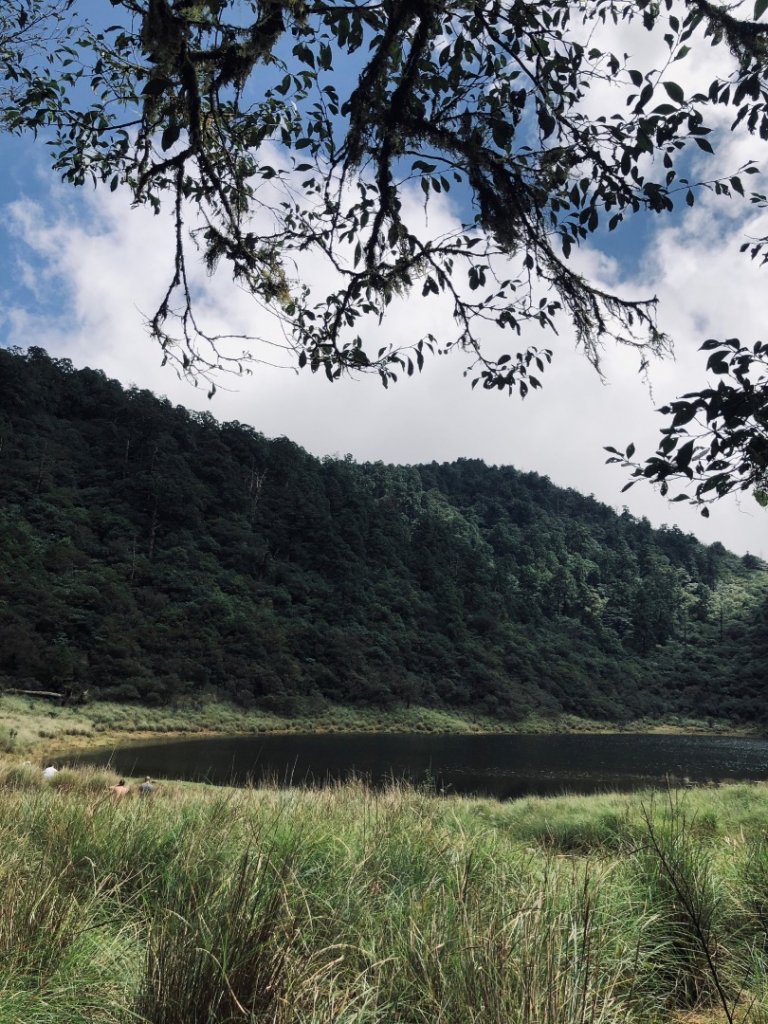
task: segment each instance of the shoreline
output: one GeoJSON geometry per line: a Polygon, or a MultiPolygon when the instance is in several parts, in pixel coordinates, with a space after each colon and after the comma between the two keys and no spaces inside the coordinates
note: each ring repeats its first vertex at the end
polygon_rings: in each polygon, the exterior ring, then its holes
{"type": "Polygon", "coordinates": [[[114,746],[137,745],[151,741],[278,734],[314,734],[533,735],[552,734],[695,735],[761,738],[765,730],[715,720],[671,719],[658,721],[640,720],[624,723],[589,720],[565,714],[552,718],[532,717],[516,722],[434,708],[412,707],[384,711],[340,706],[321,708],[317,713],[291,717],[240,708],[227,702],[213,701],[163,708],[101,702],[75,707],[56,706],[43,699],[17,696],[0,696],[0,750],[6,754],[39,755],[55,749],[58,756],[114,746]]]}

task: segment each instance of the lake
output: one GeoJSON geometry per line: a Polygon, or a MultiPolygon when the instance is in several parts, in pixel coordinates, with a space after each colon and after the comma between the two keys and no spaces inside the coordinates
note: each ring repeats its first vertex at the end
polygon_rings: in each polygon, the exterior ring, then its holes
{"type": "Polygon", "coordinates": [[[392,779],[429,784],[449,793],[478,794],[503,799],[562,793],[590,793],[608,790],[629,791],[655,785],[768,779],[768,739],[658,735],[459,735],[325,734],[321,735],[273,735],[162,741],[88,753],[63,759],[69,763],[111,765],[116,774],[204,780],[217,784],[242,784],[267,780],[283,785],[322,784],[359,775],[378,785],[392,779]]]}

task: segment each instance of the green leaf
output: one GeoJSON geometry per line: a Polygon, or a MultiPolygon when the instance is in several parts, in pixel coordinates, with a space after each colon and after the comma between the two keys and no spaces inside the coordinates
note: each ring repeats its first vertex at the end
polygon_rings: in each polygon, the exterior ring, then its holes
{"type": "Polygon", "coordinates": [[[641,92],[638,102],[635,108],[636,113],[642,110],[642,109],[652,97],[654,89],[652,84],[648,83],[644,87],[641,92]]]}
{"type": "Polygon", "coordinates": [[[677,468],[683,470],[687,468],[693,455],[694,441],[690,440],[683,445],[678,451],[676,457],[677,468]]]}
{"type": "Polygon", "coordinates": [[[556,121],[548,109],[543,105],[539,107],[538,118],[543,140],[547,138],[555,131],[556,125],[556,121]]]}
{"type": "Polygon", "coordinates": [[[756,0],[755,4],[754,13],[754,19],[755,21],[759,20],[768,8],[768,0],[756,0]]]}
{"type": "Polygon", "coordinates": [[[179,138],[181,131],[179,124],[170,123],[165,129],[162,134],[161,143],[161,147],[163,151],[170,149],[176,142],[179,138]]]}
{"type": "Polygon", "coordinates": [[[683,104],[685,101],[685,95],[681,86],[675,82],[669,81],[663,83],[664,88],[671,99],[678,104],[683,104]]]}
{"type": "Polygon", "coordinates": [[[728,374],[729,368],[724,356],[719,352],[714,352],[709,358],[707,362],[707,369],[718,375],[728,374]]]}

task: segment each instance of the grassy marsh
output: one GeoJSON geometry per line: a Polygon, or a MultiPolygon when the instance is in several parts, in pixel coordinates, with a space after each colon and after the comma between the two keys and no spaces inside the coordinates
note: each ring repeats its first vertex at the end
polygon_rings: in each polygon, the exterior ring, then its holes
{"type": "Polygon", "coordinates": [[[673,794],[532,799],[509,803],[441,797],[399,786],[377,793],[358,783],[322,790],[226,790],[188,784],[163,784],[151,799],[109,797],[110,775],[92,771],[66,771],[48,785],[37,768],[7,761],[0,770],[0,1024],[137,1024],[531,1024],[657,1024],[668,1021],[768,1021],[768,841],[768,786],[738,785],[673,794]]]}

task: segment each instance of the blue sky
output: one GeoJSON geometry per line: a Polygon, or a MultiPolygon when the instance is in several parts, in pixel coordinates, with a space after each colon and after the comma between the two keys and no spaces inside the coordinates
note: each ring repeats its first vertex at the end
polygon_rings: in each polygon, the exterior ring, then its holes
{"type": "MultiPolygon", "coordinates": [[[[707,337],[738,336],[750,342],[762,336],[765,274],[737,253],[744,232],[759,232],[761,215],[743,203],[716,203],[711,196],[671,217],[648,217],[577,254],[577,265],[624,295],[637,298],[658,294],[660,323],[676,340],[676,359],[651,367],[651,391],[638,374],[637,357],[612,349],[605,353],[606,383],[601,382],[565,332],[554,340],[535,330],[524,342],[555,347],[555,365],[543,376],[544,389],[524,400],[470,389],[461,355],[428,361],[423,374],[384,391],[374,377],[330,385],[320,376],[256,366],[252,377],[222,379],[213,401],[160,365],[160,353],[146,337],[141,314],[153,310],[168,269],[169,223],[142,210],[131,210],[124,194],[62,186],[48,168],[46,148],[40,140],[0,138],[0,208],[2,318],[0,344],[41,345],[54,355],[99,368],[126,384],[135,383],[190,407],[209,410],[220,420],[238,419],[271,436],[287,435],[317,455],[351,453],[356,459],[406,463],[473,457],[546,474],[556,483],[593,494],[611,506],[694,532],[708,543],[718,539],[737,552],[749,550],[768,557],[767,515],[749,495],[719,505],[708,521],[681,504],[671,505],[648,487],[638,486],[622,496],[623,471],[605,465],[604,445],[624,446],[632,439],[646,455],[654,449],[661,420],[654,408],[706,382],[699,346],[707,337]]],[[[248,329],[260,314],[225,279],[199,275],[198,282],[209,322],[226,330],[248,329]]],[[[392,308],[391,331],[451,331],[450,314],[415,297],[392,308]]],[[[749,138],[729,137],[716,162],[733,169],[750,157],[762,159],[761,145],[749,138]]],[[[455,197],[436,205],[430,219],[455,224],[455,197]]],[[[310,264],[301,270],[322,285],[323,269],[310,264]]],[[[714,168],[713,158],[702,158],[699,174],[714,168]]]]}

